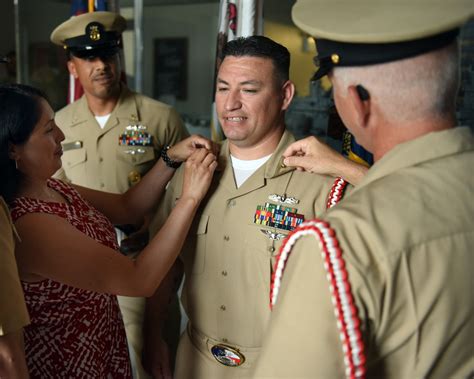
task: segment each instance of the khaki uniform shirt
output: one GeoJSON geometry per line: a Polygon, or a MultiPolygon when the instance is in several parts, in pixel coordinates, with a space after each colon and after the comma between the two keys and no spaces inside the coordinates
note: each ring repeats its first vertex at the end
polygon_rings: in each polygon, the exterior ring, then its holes
{"type": "MultiPolygon", "coordinates": [[[[224,342],[240,349],[246,356],[246,362],[237,368],[223,366],[210,355],[206,357],[217,371],[207,372],[209,378],[237,377],[239,372],[253,363],[248,354],[255,354],[261,345],[264,331],[270,314],[268,303],[273,262],[284,236],[290,231],[257,224],[253,220],[258,206],[263,206],[268,203],[294,208],[308,220],[325,212],[327,197],[334,179],[329,177],[312,175],[281,166],[282,154],[288,145],[294,141],[294,137],[286,130],[272,157],[237,189],[229,154],[228,142],[224,142],[219,159],[219,166],[208,194],[202,203],[181,254],[185,269],[185,281],[182,300],[193,330],[216,342],[224,342]],[[284,204],[268,199],[272,194],[296,198],[297,204],[284,204]],[[271,233],[280,234],[277,240],[271,238],[271,233]],[[222,372],[222,368],[226,368],[228,372],[222,372]]],[[[158,219],[163,222],[181,191],[183,170],[179,169],[171,182],[159,211],[158,219]]],[[[197,353],[183,359],[178,351],[177,365],[184,360],[196,379],[201,376],[196,368],[201,355],[197,353]]]]}
{"type": "MultiPolygon", "coordinates": [[[[56,115],[55,121],[64,133],[66,138],[63,144],[63,168],[67,177],[72,183],[99,190],[116,193],[123,193],[139,180],[154,164],[159,158],[159,153],[163,146],[172,145],[187,137],[188,133],[176,111],[169,106],[149,98],[123,87],[117,104],[105,126],[102,130],[89,108],[85,96],[59,111],[56,115]],[[144,146],[119,145],[119,139],[129,125],[143,126],[147,129],[139,129],[151,135],[151,144],[144,146]]],[[[55,176],[61,179],[65,179],[64,172],[58,172],[55,176]]]]}
{"type": "Polygon", "coordinates": [[[2,198],[0,198],[0,295],[0,336],[18,331],[29,323],[29,318],[24,299],[23,291],[19,279],[18,271],[14,253],[14,238],[13,233],[14,229],[8,208],[2,198]]]}
{"type": "MultiPolygon", "coordinates": [[[[353,296],[358,309],[365,346],[367,377],[407,379],[424,378],[465,378],[474,370],[473,339],[473,296],[472,278],[474,243],[474,177],[472,173],[474,161],[474,138],[469,128],[460,128],[432,133],[397,146],[373,166],[366,177],[342,203],[329,211],[325,218],[334,230],[342,248],[353,296]]],[[[316,237],[306,236],[299,240],[293,248],[284,273],[281,287],[255,374],[255,378],[344,378],[344,360],[327,279],[316,237]]]]}

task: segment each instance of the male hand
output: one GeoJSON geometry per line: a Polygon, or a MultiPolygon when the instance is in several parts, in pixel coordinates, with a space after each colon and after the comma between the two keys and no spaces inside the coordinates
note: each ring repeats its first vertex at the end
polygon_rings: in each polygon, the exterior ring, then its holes
{"type": "Polygon", "coordinates": [[[220,146],[216,143],[206,138],[199,135],[192,135],[173,146],[169,149],[167,153],[170,158],[174,161],[182,162],[187,160],[197,149],[201,149],[203,148],[217,156],[220,146]]]}
{"type": "Polygon", "coordinates": [[[295,142],[288,147],[283,154],[284,159],[283,163],[288,166],[292,167],[296,167],[297,170],[336,177],[342,177],[351,184],[356,185],[360,183],[366,174],[368,169],[367,167],[349,160],[333,149],[313,136],[311,136],[295,142]]]}
{"type": "Polygon", "coordinates": [[[288,147],[283,154],[284,160],[284,164],[291,167],[295,167],[299,170],[320,174],[325,174],[335,176],[337,172],[337,168],[344,160],[343,156],[324,143],[312,136],[295,142],[288,147]]]}

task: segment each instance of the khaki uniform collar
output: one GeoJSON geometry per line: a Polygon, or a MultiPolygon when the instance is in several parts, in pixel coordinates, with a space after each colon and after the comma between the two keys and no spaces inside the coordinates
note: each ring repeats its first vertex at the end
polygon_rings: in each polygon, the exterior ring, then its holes
{"type": "MultiPolygon", "coordinates": [[[[282,166],[283,159],[282,154],[291,143],[295,142],[295,138],[291,132],[286,129],[285,130],[276,149],[264,166],[264,179],[274,178],[287,173],[295,169],[291,167],[282,166]]],[[[227,167],[231,167],[230,162],[230,157],[229,144],[227,139],[222,143],[219,158],[219,163],[218,170],[222,170],[227,167]]]]}
{"type": "Polygon", "coordinates": [[[354,192],[375,181],[391,174],[403,168],[410,167],[432,160],[440,159],[464,151],[474,151],[474,137],[472,131],[467,127],[456,127],[456,128],[430,133],[410,141],[398,145],[390,151],[370,168],[367,175],[359,185],[355,187],[354,192]]]}

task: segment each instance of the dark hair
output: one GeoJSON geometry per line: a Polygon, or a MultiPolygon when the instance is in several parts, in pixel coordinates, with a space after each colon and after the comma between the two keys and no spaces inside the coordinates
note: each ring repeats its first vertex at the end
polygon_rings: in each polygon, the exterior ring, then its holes
{"type": "Polygon", "coordinates": [[[9,157],[10,144],[21,145],[27,141],[39,120],[41,116],[40,99],[47,99],[44,93],[37,89],[26,85],[16,84],[9,84],[7,85],[0,85],[0,171],[2,175],[2,180],[0,180],[0,195],[4,197],[6,201],[11,201],[16,194],[18,190],[21,174],[16,168],[14,160],[9,157]]]}
{"type": "Polygon", "coordinates": [[[271,59],[279,80],[283,83],[289,79],[290,54],[287,48],[264,36],[250,36],[248,37],[240,37],[225,44],[220,55],[221,62],[227,56],[233,56],[238,57],[245,56],[266,58],[271,59]]]}

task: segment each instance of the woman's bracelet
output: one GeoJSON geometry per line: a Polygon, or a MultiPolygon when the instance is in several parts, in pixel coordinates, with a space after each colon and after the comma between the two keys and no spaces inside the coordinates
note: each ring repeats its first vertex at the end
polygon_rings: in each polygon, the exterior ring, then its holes
{"type": "Polygon", "coordinates": [[[161,157],[165,163],[167,167],[169,167],[175,169],[179,168],[182,162],[172,160],[168,155],[167,152],[170,148],[170,146],[165,146],[161,151],[161,157]]]}

